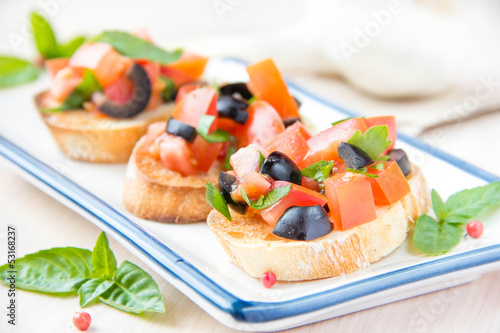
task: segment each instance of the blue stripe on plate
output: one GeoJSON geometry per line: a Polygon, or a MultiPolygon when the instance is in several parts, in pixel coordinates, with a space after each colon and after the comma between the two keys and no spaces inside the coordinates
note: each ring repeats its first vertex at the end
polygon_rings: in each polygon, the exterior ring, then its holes
{"type": "MultiPolygon", "coordinates": [[[[89,214],[132,244],[138,250],[161,267],[171,276],[180,280],[220,310],[230,314],[237,320],[248,322],[265,322],[306,313],[332,306],[389,289],[441,275],[494,262],[500,261],[500,245],[491,246],[439,259],[347,284],[341,287],[283,302],[248,302],[240,299],[227,291],[209,278],[188,262],[138,225],[127,218],[105,202],[23,150],[0,135],[0,154],[17,166],[31,175],[89,214]]],[[[402,140],[461,169],[489,182],[500,180],[497,176],[492,175],[437,149],[430,150],[428,146],[416,139],[400,134],[402,140]]],[[[355,114],[323,99],[289,82],[288,83],[292,88],[307,96],[344,113],[348,116],[355,116],[355,114]]],[[[245,63],[237,59],[226,58],[225,61],[232,61],[244,65],[245,63]]]]}

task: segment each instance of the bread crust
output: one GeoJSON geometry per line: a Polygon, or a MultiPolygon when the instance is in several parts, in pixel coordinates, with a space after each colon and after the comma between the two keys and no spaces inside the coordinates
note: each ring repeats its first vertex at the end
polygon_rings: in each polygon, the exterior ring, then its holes
{"type": "Polygon", "coordinates": [[[377,219],[345,231],[334,231],[318,239],[311,241],[296,241],[283,239],[272,234],[272,228],[257,215],[253,216],[241,216],[233,213],[233,221],[229,221],[215,210],[211,211],[206,222],[210,228],[217,236],[223,247],[233,261],[250,275],[254,277],[260,277],[265,271],[271,271],[276,275],[278,280],[291,281],[306,280],[331,277],[350,273],[367,267],[372,263],[389,254],[405,241],[407,233],[413,226],[418,216],[426,211],[430,204],[430,197],[426,182],[421,171],[414,165],[414,173],[408,178],[412,191],[400,201],[390,206],[377,207],[377,219]]]}
{"type": "Polygon", "coordinates": [[[137,141],[146,133],[148,127],[151,123],[168,119],[173,109],[173,103],[167,103],[154,110],[143,112],[137,116],[129,119],[117,119],[109,117],[98,117],[84,110],[74,110],[58,113],[42,113],[42,100],[47,92],[41,92],[35,96],[34,100],[41,117],[51,132],[61,151],[71,159],[89,162],[102,163],[123,163],[127,162],[137,141]]]}
{"type": "Polygon", "coordinates": [[[123,203],[126,209],[134,215],[138,217],[155,221],[173,223],[187,223],[205,221],[212,208],[206,202],[206,192],[205,183],[210,182],[217,184],[219,171],[221,167],[219,162],[214,163],[208,173],[184,177],[180,174],[167,168],[145,148],[146,137],[142,137],[136,145],[133,151],[127,166],[123,196],[123,203]]]}

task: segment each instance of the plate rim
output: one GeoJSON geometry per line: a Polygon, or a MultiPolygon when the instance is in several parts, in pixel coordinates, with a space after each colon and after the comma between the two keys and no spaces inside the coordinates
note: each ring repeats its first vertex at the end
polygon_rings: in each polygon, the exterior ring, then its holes
{"type": "MultiPolygon", "coordinates": [[[[426,279],[494,262],[500,261],[500,244],[492,245],[460,253],[363,279],[341,286],[297,298],[279,302],[246,301],[234,295],[215,282],[150,233],[107,203],[7,139],[0,134],[0,156],[2,156],[86,212],[127,241],[139,251],[166,272],[179,280],[218,309],[230,315],[237,321],[251,323],[263,323],[307,313],[344,303],[361,297],[426,279]]],[[[499,177],[481,169],[454,156],[429,145],[416,138],[398,132],[398,138],[408,144],[468,173],[488,182],[500,181],[499,177]]],[[[347,116],[360,116],[355,113],[307,90],[287,79],[288,87],[328,107],[339,111],[347,116]]],[[[223,62],[233,62],[243,66],[248,63],[238,58],[224,57],[219,59],[223,62]]]]}

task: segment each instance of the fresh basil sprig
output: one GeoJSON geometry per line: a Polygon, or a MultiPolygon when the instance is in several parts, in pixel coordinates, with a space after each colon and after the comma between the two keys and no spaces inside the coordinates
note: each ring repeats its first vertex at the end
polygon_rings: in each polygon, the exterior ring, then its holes
{"type": "Polygon", "coordinates": [[[259,199],[255,201],[250,201],[243,189],[241,189],[241,194],[246,203],[251,207],[255,209],[260,210],[267,208],[273,205],[288,194],[291,189],[291,185],[275,188],[269,191],[265,196],[261,195],[259,199]]]}
{"type": "Polygon", "coordinates": [[[69,57],[85,42],[85,37],[78,37],[63,45],[58,44],[54,31],[47,20],[43,17],[35,12],[32,12],[31,17],[31,25],[37,49],[42,56],[46,59],[49,59],[63,57],[69,57]]]}
{"type": "Polygon", "coordinates": [[[416,222],[413,239],[416,246],[422,253],[430,255],[439,255],[447,252],[460,243],[463,233],[462,226],[488,209],[496,206],[500,206],[500,182],[496,182],[488,185],[465,190],[456,193],[449,197],[447,201],[443,202],[437,191],[433,190],[431,195],[433,207],[437,220],[430,216],[425,214],[421,215],[416,222]]]}
{"type": "Polygon", "coordinates": [[[214,143],[225,142],[229,141],[231,137],[228,132],[224,131],[225,130],[218,129],[208,135],[208,132],[212,124],[215,120],[215,116],[207,115],[203,115],[200,119],[197,126],[196,130],[199,135],[209,143],[214,143]]]}
{"type": "Polygon", "coordinates": [[[371,174],[367,172],[367,168],[365,167],[358,169],[346,168],[346,170],[351,172],[356,173],[362,174],[370,178],[377,178],[380,176],[373,174],[371,174]]]}
{"type": "Polygon", "coordinates": [[[116,266],[116,260],[109,246],[108,239],[103,231],[99,237],[93,251],[74,247],[54,248],[37,252],[16,260],[14,269],[8,263],[0,267],[0,280],[7,284],[11,271],[16,270],[16,288],[47,293],[78,294],[80,298],[80,306],[84,307],[99,297],[102,302],[127,312],[138,313],[146,311],[165,313],[165,307],[158,286],[149,274],[130,262],[124,261],[117,271],[116,266]]]}
{"type": "Polygon", "coordinates": [[[166,64],[177,61],[181,57],[182,51],[180,48],[171,52],[162,49],[143,39],[121,31],[105,31],[91,40],[98,41],[107,43],[113,46],[114,49],[119,53],[125,56],[136,59],[144,59],[160,63],[161,64],[166,64]]]}
{"type": "Polygon", "coordinates": [[[306,177],[312,178],[318,182],[324,182],[329,176],[334,165],[334,161],[327,161],[323,160],[312,164],[309,166],[301,170],[302,175],[306,177]]]}
{"type": "Polygon", "coordinates": [[[33,81],[38,78],[39,72],[37,68],[31,63],[27,61],[13,57],[9,56],[0,56],[0,88],[5,88],[14,86],[33,81]]]}
{"type": "Polygon", "coordinates": [[[229,211],[227,203],[225,199],[219,191],[215,185],[209,182],[209,183],[205,184],[206,188],[206,200],[208,204],[219,212],[223,215],[230,221],[232,221],[231,215],[229,211]]]}
{"type": "Polygon", "coordinates": [[[356,146],[364,151],[375,161],[387,161],[389,158],[389,156],[380,156],[389,146],[391,144],[391,140],[388,140],[388,129],[386,125],[381,125],[369,128],[363,135],[360,130],[356,131],[352,137],[348,141],[349,144],[356,146]]]}

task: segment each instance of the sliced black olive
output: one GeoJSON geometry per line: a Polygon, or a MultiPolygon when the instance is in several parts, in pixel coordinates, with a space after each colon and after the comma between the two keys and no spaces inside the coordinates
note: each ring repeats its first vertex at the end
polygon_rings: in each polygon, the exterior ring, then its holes
{"type": "Polygon", "coordinates": [[[301,122],[301,118],[299,117],[291,117],[284,119],[283,122],[286,128],[292,125],[298,121],[299,122],[301,122]]]}
{"type": "Polygon", "coordinates": [[[246,203],[235,202],[231,196],[231,192],[236,188],[236,184],[237,178],[233,175],[223,171],[220,171],[219,176],[219,189],[221,193],[230,207],[236,212],[243,215],[247,212],[248,206],[246,203]]]}
{"type": "Polygon", "coordinates": [[[247,109],[249,104],[244,100],[230,96],[220,96],[217,102],[218,117],[230,118],[241,124],[245,124],[245,123],[248,118],[248,113],[247,109]]]}
{"type": "Polygon", "coordinates": [[[253,96],[247,86],[245,82],[241,82],[237,83],[233,83],[222,86],[219,89],[221,95],[229,96],[231,95],[238,94],[243,98],[247,100],[251,99],[253,96]]]}
{"type": "Polygon", "coordinates": [[[354,145],[349,144],[345,142],[341,142],[337,149],[339,157],[345,161],[347,168],[356,169],[360,169],[373,162],[373,159],[364,151],[360,148],[354,145]]]}
{"type": "Polygon", "coordinates": [[[285,238],[293,240],[301,240],[306,241],[313,240],[328,234],[333,230],[333,226],[329,219],[327,213],[320,204],[315,206],[292,206],[285,211],[278,221],[273,230],[273,234],[285,238]]]}
{"type": "Polygon", "coordinates": [[[167,124],[166,128],[166,132],[183,138],[184,139],[189,142],[192,143],[196,137],[197,133],[195,128],[181,121],[177,120],[173,118],[170,118],[167,124]]]}
{"type": "Polygon", "coordinates": [[[122,119],[134,117],[145,109],[150,99],[151,93],[151,84],[147,74],[141,65],[136,63],[127,71],[126,76],[130,79],[134,86],[133,94],[129,101],[125,104],[121,104],[113,102],[104,96],[103,100],[98,103],[97,106],[100,111],[112,117],[122,119]]]}
{"type": "Polygon", "coordinates": [[[287,156],[279,151],[274,151],[264,160],[259,173],[266,174],[277,180],[285,181],[301,185],[302,177],[300,170],[294,162],[287,156]]]}
{"type": "Polygon", "coordinates": [[[404,150],[400,149],[393,149],[389,151],[388,152],[388,156],[390,157],[390,161],[396,161],[398,165],[406,178],[412,171],[411,163],[410,163],[407,155],[404,150]]]}
{"type": "Polygon", "coordinates": [[[302,104],[302,103],[299,99],[294,96],[292,96],[294,99],[296,103],[298,108],[300,108],[302,104]]]}

